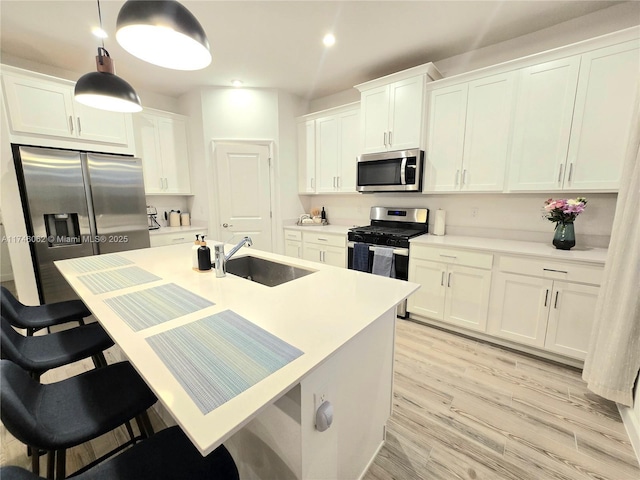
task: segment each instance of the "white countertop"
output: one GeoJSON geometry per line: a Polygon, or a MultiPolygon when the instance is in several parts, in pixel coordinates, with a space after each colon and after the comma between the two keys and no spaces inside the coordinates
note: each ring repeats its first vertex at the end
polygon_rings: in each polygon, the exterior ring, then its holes
{"type": "Polygon", "coordinates": [[[283,395],[329,356],[373,322],[420,287],[416,284],[242,247],[236,256],[251,255],[313,270],[312,274],[272,288],[229,274],[223,278],[216,278],[214,271],[202,273],[191,270],[191,244],[170,246],[121,252],[115,254],[135,262],[136,266],[158,276],[163,280],[102,294],[94,294],[77,278],[81,275],[72,266],[73,260],[57,261],[56,266],[118,345],[202,454],[209,453],[254,417],[266,406],[283,395]],[[248,320],[302,351],[303,355],[204,416],[144,338],[203,318],[230,308],[248,320]],[[105,299],[168,283],[174,283],[215,303],[215,305],[135,333],[106,303],[105,299]]]}
{"type": "MultiPolygon", "coordinates": [[[[199,232],[207,229],[206,225],[199,225],[194,225],[174,227],[161,227],[158,229],[153,230],[149,230],[149,235],[158,235],[178,233],[193,232],[199,232]]],[[[193,238],[195,242],[195,233],[193,238]]]]}
{"type": "Polygon", "coordinates": [[[536,256],[558,260],[589,262],[601,264],[605,263],[608,249],[603,248],[589,248],[577,246],[569,250],[558,250],[551,243],[551,237],[548,244],[543,243],[498,239],[449,235],[439,236],[428,234],[416,237],[410,240],[411,245],[421,245],[470,249],[491,251],[501,253],[536,256]]]}
{"type": "Polygon", "coordinates": [[[294,230],[298,231],[307,232],[307,231],[311,232],[331,234],[336,234],[347,235],[349,229],[354,227],[349,226],[328,224],[324,226],[305,226],[293,225],[285,226],[284,229],[294,230]]]}

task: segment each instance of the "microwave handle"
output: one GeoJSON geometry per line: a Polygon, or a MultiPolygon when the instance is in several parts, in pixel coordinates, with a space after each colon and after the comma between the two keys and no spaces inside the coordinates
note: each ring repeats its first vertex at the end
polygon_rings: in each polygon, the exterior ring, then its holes
{"type": "Polygon", "coordinates": [[[403,156],[401,164],[400,177],[400,181],[401,185],[406,185],[406,178],[407,158],[403,156]]]}

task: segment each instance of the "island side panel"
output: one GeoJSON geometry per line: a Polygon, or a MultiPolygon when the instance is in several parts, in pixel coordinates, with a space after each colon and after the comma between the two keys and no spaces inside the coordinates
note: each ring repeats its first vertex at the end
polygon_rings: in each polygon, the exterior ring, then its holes
{"type": "Polygon", "coordinates": [[[342,347],[326,361],[302,380],[301,389],[302,479],[356,479],[362,477],[384,442],[385,428],[392,409],[393,366],[395,326],[396,317],[394,308],[385,313],[342,347]],[[324,432],[315,430],[315,411],[314,394],[319,392],[326,393],[334,409],[334,421],[330,428],[324,432]]]}

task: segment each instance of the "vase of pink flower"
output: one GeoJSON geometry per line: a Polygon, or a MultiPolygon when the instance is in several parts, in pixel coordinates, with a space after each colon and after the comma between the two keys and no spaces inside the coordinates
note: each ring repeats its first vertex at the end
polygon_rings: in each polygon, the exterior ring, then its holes
{"type": "Polygon", "coordinates": [[[556,199],[558,200],[548,199],[545,203],[544,208],[547,219],[556,223],[553,245],[558,249],[568,250],[575,246],[575,237],[574,222],[578,215],[584,211],[587,201],[585,197],[580,197],[573,199],[556,199]]]}

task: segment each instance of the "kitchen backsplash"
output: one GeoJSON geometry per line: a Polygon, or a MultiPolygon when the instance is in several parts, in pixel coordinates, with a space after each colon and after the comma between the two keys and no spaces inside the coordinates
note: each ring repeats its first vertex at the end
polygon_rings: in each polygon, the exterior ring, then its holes
{"type": "Polygon", "coordinates": [[[555,224],[543,217],[543,204],[549,198],[573,198],[584,195],[588,200],[586,209],[575,222],[576,237],[579,245],[595,247],[608,247],[617,198],[617,194],[581,194],[577,192],[568,192],[551,194],[542,192],[535,194],[470,194],[448,195],[400,194],[393,195],[373,194],[325,195],[306,197],[307,211],[314,207],[325,207],[329,222],[333,224],[350,225],[364,225],[369,223],[370,206],[409,207],[425,207],[430,209],[429,230],[433,231],[434,211],[440,208],[446,211],[446,234],[464,235],[538,242],[550,242],[553,236],[555,224]]]}
{"type": "Polygon", "coordinates": [[[164,213],[173,210],[179,210],[182,212],[189,212],[187,204],[187,197],[183,196],[172,196],[148,195],[146,198],[147,205],[155,207],[157,210],[157,220],[162,227],[167,226],[167,221],[165,220],[164,213]]]}

